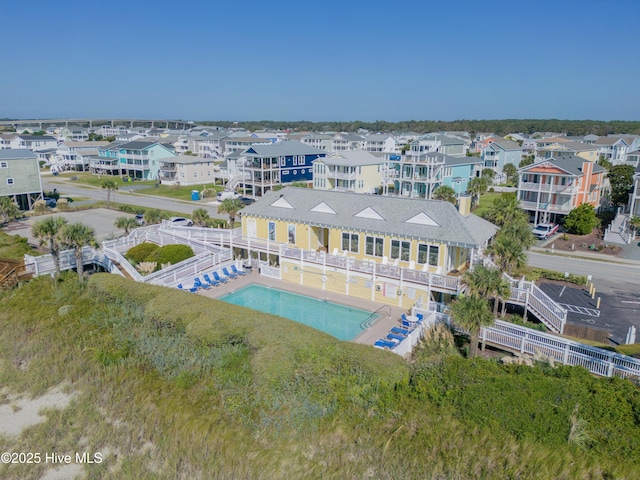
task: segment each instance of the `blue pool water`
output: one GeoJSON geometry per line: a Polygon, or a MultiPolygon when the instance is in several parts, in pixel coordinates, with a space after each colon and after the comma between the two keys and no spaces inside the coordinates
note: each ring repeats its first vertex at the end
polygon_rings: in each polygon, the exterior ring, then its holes
{"type": "Polygon", "coordinates": [[[362,332],[361,323],[371,316],[370,312],[276,289],[254,284],[219,298],[220,300],[233,304],[242,306],[262,312],[277,315],[312,327],[327,333],[341,340],[352,340],[362,332]]]}

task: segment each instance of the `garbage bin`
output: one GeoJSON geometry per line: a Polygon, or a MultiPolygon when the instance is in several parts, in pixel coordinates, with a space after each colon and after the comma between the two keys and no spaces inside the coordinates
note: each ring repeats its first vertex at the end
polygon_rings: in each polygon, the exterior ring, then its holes
{"type": "Polygon", "coordinates": [[[200,200],[200,192],[197,190],[192,190],[191,193],[191,197],[192,201],[196,201],[200,200]]]}

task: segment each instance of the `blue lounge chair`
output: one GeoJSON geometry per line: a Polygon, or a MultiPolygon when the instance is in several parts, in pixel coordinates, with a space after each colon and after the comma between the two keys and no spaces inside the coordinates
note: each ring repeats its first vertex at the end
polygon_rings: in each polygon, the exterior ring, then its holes
{"type": "Polygon", "coordinates": [[[228,280],[229,279],[225,277],[225,278],[220,277],[220,276],[217,271],[213,271],[212,274],[215,280],[221,283],[226,283],[228,280]]]}
{"type": "Polygon", "coordinates": [[[229,272],[225,266],[224,268],[223,266],[222,271],[227,277],[234,279],[238,277],[238,275],[234,273],[229,272]]]}
{"type": "Polygon", "coordinates": [[[393,333],[389,333],[386,338],[387,340],[392,341],[402,342],[406,337],[393,333]]]}
{"type": "Polygon", "coordinates": [[[379,339],[374,343],[374,347],[380,348],[385,349],[383,348],[391,349],[395,348],[398,344],[396,342],[392,342],[384,339],[379,339]]]}
{"type": "Polygon", "coordinates": [[[203,277],[204,281],[206,281],[209,285],[214,286],[216,286],[220,285],[220,282],[216,280],[212,280],[209,276],[208,274],[204,274],[203,277]]]}
{"type": "Polygon", "coordinates": [[[243,276],[247,274],[247,272],[240,270],[239,271],[235,265],[236,264],[232,264],[231,266],[232,272],[238,275],[243,276]]]}
{"type": "Polygon", "coordinates": [[[194,287],[205,289],[209,289],[210,287],[211,286],[207,284],[203,284],[199,277],[196,277],[194,280],[194,287]]]}
{"type": "Polygon", "coordinates": [[[410,334],[411,332],[410,330],[401,328],[399,327],[392,327],[391,329],[391,333],[395,333],[394,334],[406,336],[410,334]]]}
{"type": "Polygon", "coordinates": [[[193,293],[197,292],[198,288],[194,286],[195,287],[192,287],[184,288],[182,284],[178,284],[177,287],[179,289],[184,291],[188,291],[193,293]]]}
{"type": "Polygon", "coordinates": [[[415,327],[415,325],[411,322],[407,320],[403,319],[401,322],[401,324],[402,328],[412,331],[415,327]]]}

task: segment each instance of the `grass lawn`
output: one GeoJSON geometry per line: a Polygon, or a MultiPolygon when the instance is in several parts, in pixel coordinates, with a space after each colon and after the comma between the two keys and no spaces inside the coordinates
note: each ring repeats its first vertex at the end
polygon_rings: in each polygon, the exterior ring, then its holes
{"type": "Polygon", "coordinates": [[[123,182],[122,177],[118,176],[102,175],[98,176],[87,172],[64,172],[58,176],[69,179],[72,177],[78,177],[78,180],[74,180],[74,183],[87,184],[96,187],[100,187],[105,180],[113,180],[117,184],[119,188],[125,186],[134,184],[137,185],[148,185],[153,186],[156,182],[152,180],[142,181],[137,181],[133,183],[123,182]]]}
{"type": "MultiPolygon", "coordinates": [[[[0,434],[0,451],[103,452],[104,462],[83,466],[86,478],[267,478],[271,479],[324,478],[467,478],[637,478],[640,470],[640,394],[636,385],[628,380],[595,378],[582,368],[503,365],[491,359],[465,359],[458,351],[454,337],[445,327],[429,334],[417,349],[412,362],[369,346],[340,341],[301,324],[173,289],[133,283],[115,275],[96,274],[83,286],[70,271],[54,282],[48,277],[37,278],[12,291],[0,292],[0,381],[3,387],[2,405],[17,412],[20,408],[11,393],[36,398],[56,387],[75,397],[66,407],[45,409],[41,421],[14,438],[0,434]]],[[[51,466],[44,463],[28,465],[0,464],[0,478],[42,478],[51,466]]]]}
{"type": "Polygon", "coordinates": [[[0,258],[6,258],[20,260],[23,258],[24,254],[38,255],[27,243],[27,239],[20,236],[10,235],[4,232],[0,231],[0,258]]]}
{"type": "Polygon", "coordinates": [[[478,216],[483,217],[486,212],[489,208],[493,206],[493,203],[495,199],[500,197],[503,194],[500,192],[488,192],[483,195],[480,198],[479,204],[471,211],[478,216]]]}
{"type": "MultiPolygon", "coordinates": [[[[211,184],[184,186],[170,186],[162,184],[155,188],[155,185],[149,188],[136,190],[136,192],[150,195],[156,195],[174,199],[187,200],[191,200],[191,190],[197,190],[202,193],[203,187],[215,189],[217,191],[222,191],[224,187],[211,184]]],[[[213,201],[213,198],[209,199],[213,201]]]]}

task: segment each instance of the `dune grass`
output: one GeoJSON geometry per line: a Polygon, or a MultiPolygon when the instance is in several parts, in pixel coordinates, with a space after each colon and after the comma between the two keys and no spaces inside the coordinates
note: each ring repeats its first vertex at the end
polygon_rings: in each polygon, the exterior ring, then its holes
{"type": "Polygon", "coordinates": [[[24,254],[38,255],[31,246],[28,245],[27,238],[15,235],[10,235],[0,230],[0,258],[6,258],[20,260],[24,258],[24,254]]]}
{"type": "MultiPolygon", "coordinates": [[[[448,337],[429,337],[410,364],[394,354],[339,340],[300,324],[187,293],[138,284],[107,274],[94,275],[87,286],[80,286],[73,275],[64,274],[59,282],[43,277],[1,295],[0,323],[0,384],[14,392],[36,396],[60,384],[76,395],[67,409],[49,412],[46,422],[31,428],[17,439],[0,438],[0,450],[105,451],[105,463],[86,467],[91,478],[339,478],[635,478],[640,470],[639,393],[630,381],[593,378],[580,368],[540,368],[505,366],[483,359],[470,361],[461,357],[448,337]],[[580,428],[584,436],[569,435],[580,428]]],[[[0,466],[0,478],[40,478],[44,466],[0,466]]]]}

